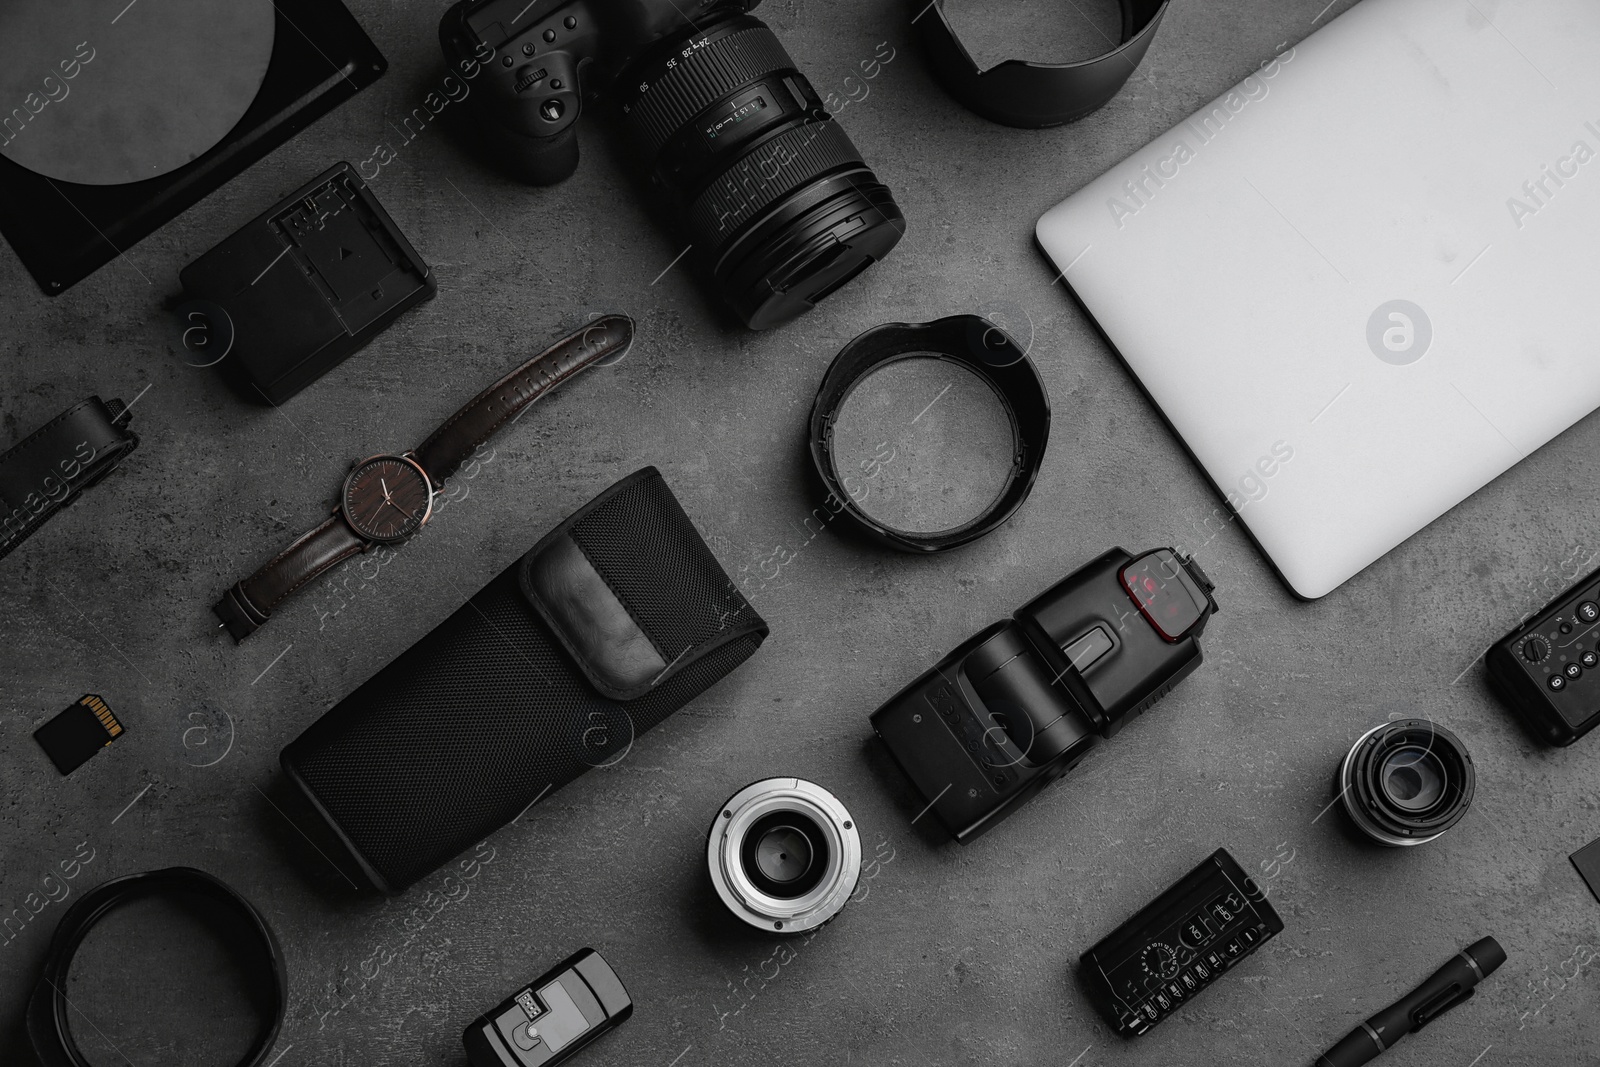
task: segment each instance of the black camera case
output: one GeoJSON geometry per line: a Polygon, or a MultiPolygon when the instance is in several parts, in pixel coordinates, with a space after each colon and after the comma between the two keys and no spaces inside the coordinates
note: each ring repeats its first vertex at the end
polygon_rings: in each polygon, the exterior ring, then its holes
{"type": "Polygon", "coordinates": [[[372,885],[387,892],[401,891],[589,769],[624,759],[637,736],[663,720],[754,654],[769,629],[737,591],[654,466],[621,479],[558,526],[442,623],[312,725],[282,752],[281,765],[339,837],[372,885]]]}
{"type": "Polygon", "coordinates": [[[1109,738],[1164,695],[1203,661],[1198,638],[1215,607],[1211,584],[1195,562],[1164,548],[1136,558],[1118,547],[1102,554],[999,622],[968,639],[873,713],[872,726],[946,830],[961,843],[970,842],[1079,762],[1100,738],[1109,738]],[[1153,605],[1141,603],[1124,583],[1149,561],[1161,567],[1149,596],[1164,598],[1153,605]],[[1163,634],[1154,611],[1166,603],[1187,613],[1183,633],[1163,634]]]}

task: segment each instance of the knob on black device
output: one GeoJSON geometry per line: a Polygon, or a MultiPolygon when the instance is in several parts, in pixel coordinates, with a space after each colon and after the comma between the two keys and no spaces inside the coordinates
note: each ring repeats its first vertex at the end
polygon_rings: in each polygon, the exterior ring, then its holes
{"type": "Polygon", "coordinates": [[[591,948],[585,948],[562,962],[477,1019],[466,1030],[462,1037],[471,1067],[548,1067],[565,1062],[574,1054],[630,1017],[633,1005],[627,991],[604,959],[591,948]]]}
{"type": "Polygon", "coordinates": [[[1519,716],[1544,740],[1555,745],[1570,745],[1600,723],[1600,570],[1579,580],[1529,620],[1498,641],[1487,654],[1486,663],[1491,681],[1519,716]]]}
{"type": "Polygon", "coordinates": [[[1135,557],[1119,548],[1103,553],[1020,608],[1012,618],[995,623],[968,639],[872,714],[873,727],[946,830],[963,844],[977,837],[1075,765],[1100,737],[1108,738],[1165,694],[1203,661],[1198,638],[1217,606],[1211,594],[1214,587],[1195,561],[1163,548],[1135,557]]]}

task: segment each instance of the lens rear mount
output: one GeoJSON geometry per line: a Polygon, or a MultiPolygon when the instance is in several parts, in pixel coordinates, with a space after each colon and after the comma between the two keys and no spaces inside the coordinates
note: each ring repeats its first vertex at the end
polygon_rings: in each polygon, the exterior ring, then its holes
{"type": "Polygon", "coordinates": [[[740,920],[772,933],[793,934],[820,927],[839,913],[856,888],[862,859],[859,836],[849,813],[832,793],[811,782],[795,778],[771,778],[751,784],[731,797],[719,810],[708,834],[707,863],[712,883],[723,902],[740,920]]]}
{"type": "Polygon", "coordinates": [[[1363,834],[1384,846],[1407,847],[1431,841],[1459,822],[1469,809],[1475,790],[1475,774],[1470,754],[1458,737],[1442,726],[1423,718],[1382,723],[1365,733],[1354,744],[1341,765],[1335,786],[1346,813],[1363,834]]]}

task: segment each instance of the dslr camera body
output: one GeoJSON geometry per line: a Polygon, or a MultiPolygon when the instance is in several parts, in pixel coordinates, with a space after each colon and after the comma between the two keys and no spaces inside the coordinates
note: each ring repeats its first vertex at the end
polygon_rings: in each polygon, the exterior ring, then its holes
{"type": "Polygon", "coordinates": [[[760,0],[462,0],[445,13],[439,32],[447,64],[484,64],[487,89],[470,97],[489,149],[513,175],[531,184],[550,185],[573,174],[579,159],[577,129],[584,106],[605,99],[650,163],[652,183],[680,220],[724,299],[752,329],[792,320],[888,253],[904,232],[904,220],[889,190],[878,180],[772,31],[748,13],[760,0]]]}
{"type": "Polygon", "coordinates": [[[872,714],[874,729],[946,830],[963,844],[977,837],[1078,763],[1100,738],[1110,738],[1202,663],[1199,636],[1216,608],[1212,584],[1197,563],[1166,548],[1136,557],[1118,548],[1105,552],[1016,611],[968,639],[872,714]]]}

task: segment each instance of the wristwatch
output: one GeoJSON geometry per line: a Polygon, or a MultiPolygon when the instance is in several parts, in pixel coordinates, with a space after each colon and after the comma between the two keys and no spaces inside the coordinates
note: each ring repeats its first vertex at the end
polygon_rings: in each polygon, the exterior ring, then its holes
{"type": "Polygon", "coordinates": [[[634,323],[627,315],[605,315],[560,340],[489,387],[440,426],[417,449],[401,454],[381,454],[357,461],[346,478],[331,516],[287,547],[249,577],[231,586],[212,609],[234,640],[239,643],[266,622],[280,603],[294,592],[351,556],[408,538],[429,521],[435,496],[448,478],[475,450],[537,399],[586,368],[609,358],[620,358],[633,339],[634,323]]]}

